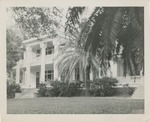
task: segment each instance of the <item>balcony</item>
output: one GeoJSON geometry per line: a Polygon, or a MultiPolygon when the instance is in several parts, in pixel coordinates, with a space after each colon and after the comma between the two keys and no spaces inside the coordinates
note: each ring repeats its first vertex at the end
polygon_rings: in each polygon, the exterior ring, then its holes
{"type": "Polygon", "coordinates": [[[30,63],[31,66],[40,65],[41,63],[41,57],[39,56],[40,57],[35,57],[31,58],[30,63]]]}
{"type": "Polygon", "coordinates": [[[51,55],[46,55],[45,59],[45,63],[48,64],[54,63],[54,54],[49,54],[51,55]]]}
{"type": "MultiPolygon", "coordinates": [[[[42,61],[41,56],[37,57],[35,57],[31,58],[30,63],[31,66],[41,65],[41,59],[42,61]]],[[[45,64],[49,64],[54,63],[54,54],[50,54],[52,55],[46,55],[45,58],[45,64]]],[[[26,67],[27,61],[27,59],[23,59],[25,60],[20,60],[20,63],[22,68],[25,67],[26,67]]]]}

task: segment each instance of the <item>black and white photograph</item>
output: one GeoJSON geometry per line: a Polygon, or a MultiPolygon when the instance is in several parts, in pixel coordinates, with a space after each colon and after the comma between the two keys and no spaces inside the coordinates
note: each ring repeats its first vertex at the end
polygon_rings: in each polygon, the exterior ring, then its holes
{"type": "Polygon", "coordinates": [[[7,113],[10,114],[139,114],[144,113],[144,42],[144,7],[90,7],[86,6],[68,7],[54,7],[11,7],[6,9],[9,17],[6,33],[7,49],[7,99],[7,113]]]}
{"type": "Polygon", "coordinates": [[[145,96],[146,91],[145,78],[145,66],[145,45],[145,34],[148,34],[145,30],[145,9],[144,5],[130,6],[122,5],[118,6],[100,5],[95,6],[85,5],[71,5],[62,6],[58,5],[44,6],[9,6],[5,7],[5,20],[6,24],[5,29],[6,43],[6,47],[5,51],[6,55],[6,87],[5,89],[6,93],[5,97],[6,101],[6,113],[8,116],[15,115],[19,116],[30,115],[44,115],[48,116],[59,115],[132,115],[144,115],[146,110],[145,100],[148,100],[145,96]]]}

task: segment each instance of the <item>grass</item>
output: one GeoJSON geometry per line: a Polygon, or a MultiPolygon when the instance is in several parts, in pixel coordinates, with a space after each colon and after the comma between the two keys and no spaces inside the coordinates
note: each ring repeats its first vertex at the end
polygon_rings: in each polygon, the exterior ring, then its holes
{"type": "Polygon", "coordinates": [[[51,97],[48,98],[44,98],[16,99],[8,99],[7,104],[7,113],[10,114],[143,114],[144,112],[144,100],[138,99],[117,98],[113,98],[97,97],[67,97],[56,97],[58,98],[51,97]]]}

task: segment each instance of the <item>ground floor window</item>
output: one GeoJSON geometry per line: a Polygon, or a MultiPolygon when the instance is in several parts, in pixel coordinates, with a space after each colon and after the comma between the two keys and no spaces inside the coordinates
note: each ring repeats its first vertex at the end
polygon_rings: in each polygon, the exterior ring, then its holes
{"type": "Polygon", "coordinates": [[[46,81],[50,80],[54,80],[54,70],[48,70],[46,71],[45,72],[45,79],[46,81]]]}
{"type": "Polygon", "coordinates": [[[20,81],[18,82],[23,83],[25,79],[24,78],[24,73],[25,71],[24,70],[20,70],[20,81]]]}

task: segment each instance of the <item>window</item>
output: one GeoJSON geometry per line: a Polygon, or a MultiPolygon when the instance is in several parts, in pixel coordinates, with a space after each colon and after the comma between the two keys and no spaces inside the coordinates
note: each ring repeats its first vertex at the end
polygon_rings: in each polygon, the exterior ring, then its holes
{"type": "Polygon", "coordinates": [[[59,45],[61,46],[59,47],[64,47],[65,45],[65,43],[63,43],[59,45]]]}
{"type": "Polygon", "coordinates": [[[54,51],[54,47],[47,47],[46,50],[46,55],[49,55],[53,53],[54,51]]]}
{"type": "Polygon", "coordinates": [[[36,57],[39,57],[41,53],[41,50],[39,48],[36,52],[36,57]]]}
{"type": "Polygon", "coordinates": [[[48,70],[46,71],[45,72],[45,81],[50,80],[54,80],[54,71],[52,70],[48,70]]]}
{"type": "Polygon", "coordinates": [[[61,50],[65,47],[65,43],[63,43],[59,45],[59,49],[61,50]]]}
{"type": "Polygon", "coordinates": [[[25,79],[24,78],[24,70],[20,70],[20,81],[18,82],[23,83],[25,79]]]}

